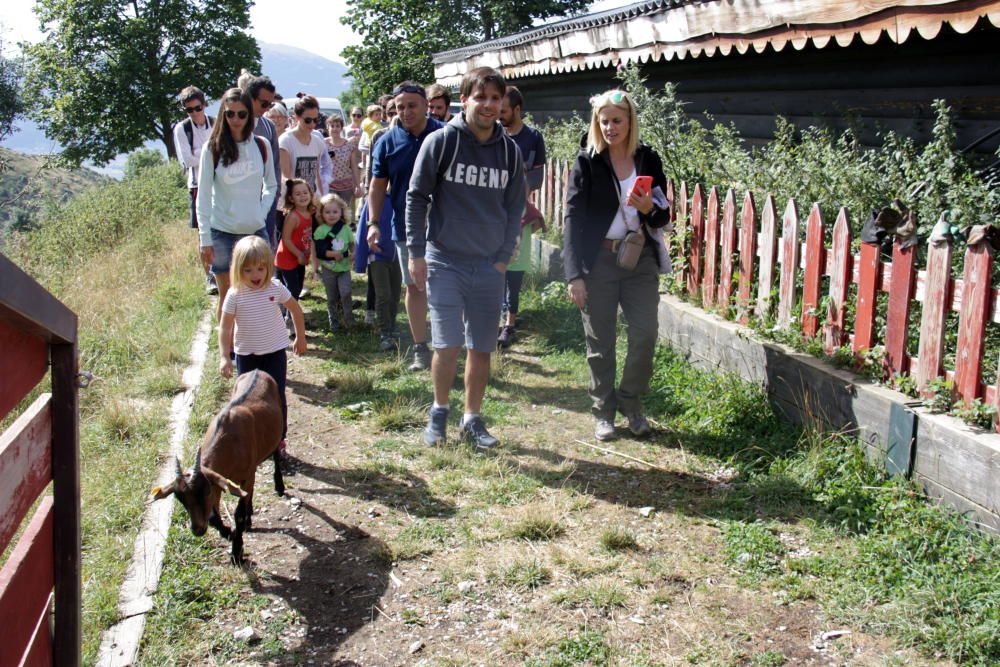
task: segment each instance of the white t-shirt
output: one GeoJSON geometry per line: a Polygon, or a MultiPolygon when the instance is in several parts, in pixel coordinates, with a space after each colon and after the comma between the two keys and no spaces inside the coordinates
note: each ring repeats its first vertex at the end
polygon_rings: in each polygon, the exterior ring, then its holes
{"type": "Polygon", "coordinates": [[[291,165],[293,177],[303,179],[315,190],[320,179],[320,170],[322,158],[328,153],[322,136],[316,133],[309,133],[310,143],[305,145],[299,140],[294,131],[287,131],[279,137],[279,148],[288,153],[291,165]]]}
{"type": "Polygon", "coordinates": [[[235,315],[234,350],[237,355],[263,355],[286,349],[289,342],[289,336],[279,306],[292,298],[289,290],[276,279],[272,279],[270,284],[258,289],[242,286],[238,289],[230,289],[227,293],[221,310],[225,314],[235,315]]]}
{"type": "Polygon", "coordinates": [[[606,235],[607,239],[623,239],[629,231],[638,231],[640,226],[637,209],[627,204],[628,195],[636,181],[637,175],[634,169],[627,178],[619,181],[622,204],[619,208],[606,235]],[[621,215],[624,210],[625,216],[621,215]]]}

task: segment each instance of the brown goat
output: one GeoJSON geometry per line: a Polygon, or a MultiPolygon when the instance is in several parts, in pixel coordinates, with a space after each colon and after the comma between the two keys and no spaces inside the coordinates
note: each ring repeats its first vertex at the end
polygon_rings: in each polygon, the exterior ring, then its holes
{"type": "Polygon", "coordinates": [[[180,461],[176,461],[177,477],[168,486],[152,489],[153,498],[162,499],[173,493],[190,515],[192,532],[200,537],[210,524],[224,537],[232,540],[232,558],[234,563],[242,563],[243,532],[251,527],[256,468],[269,455],[274,461],[274,487],[279,496],[285,495],[279,462],[278,444],[282,436],[283,420],[277,384],[267,372],[255,370],[238,376],[230,400],[214,418],[196,455],[194,467],[188,472],[182,471],[180,461]],[[219,511],[221,495],[224,490],[240,498],[235,515],[235,528],[231,531],[223,522],[219,511]]]}

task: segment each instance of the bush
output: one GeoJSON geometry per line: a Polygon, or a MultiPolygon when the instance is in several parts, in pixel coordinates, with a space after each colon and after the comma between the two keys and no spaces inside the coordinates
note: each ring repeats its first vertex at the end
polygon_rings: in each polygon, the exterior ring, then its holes
{"type": "Polygon", "coordinates": [[[161,152],[155,149],[149,148],[142,148],[131,153],[127,156],[124,171],[124,180],[129,181],[134,179],[147,169],[160,166],[166,163],[166,160],[161,152]]]}

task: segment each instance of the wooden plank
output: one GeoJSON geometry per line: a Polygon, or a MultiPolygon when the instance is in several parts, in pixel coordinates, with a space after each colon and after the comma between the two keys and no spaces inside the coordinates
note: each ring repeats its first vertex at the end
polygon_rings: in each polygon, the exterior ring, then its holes
{"type": "Polygon", "coordinates": [[[709,195],[705,222],[704,245],[704,254],[705,260],[702,284],[702,302],[704,308],[709,309],[714,308],[717,295],[717,269],[719,225],[718,208],[718,189],[713,185],[709,195]]]}
{"type": "Polygon", "coordinates": [[[717,306],[725,314],[731,302],[734,254],[736,250],[737,232],[735,220],[736,214],[735,195],[731,187],[726,194],[723,210],[723,218],[721,232],[721,251],[720,274],[718,290],[717,306]]]}
{"type": "Polygon", "coordinates": [[[923,396],[928,395],[927,386],[930,381],[941,376],[945,337],[944,330],[950,299],[951,285],[950,270],[952,259],[952,244],[948,241],[939,245],[929,244],[927,260],[927,294],[924,300],[922,309],[916,378],[918,390],[923,396]]]}
{"type": "Polygon", "coordinates": [[[829,289],[830,307],[825,319],[824,330],[824,347],[829,355],[847,340],[845,328],[845,317],[852,258],[850,251],[851,235],[846,208],[841,207],[833,229],[832,244],[829,266],[831,278],[829,289]]]}
{"type": "Polygon", "coordinates": [[[749,323],[751,306],[751,293],[757,250],[756,210],[752,193],[748,190],[745,194],[742,211],[740,231],[739,279],[738,284],[737,307],[737,318],[740,323],[745,325],[749,323]]]}
{"type": "MultiPolygon", "coordinates": [[[[686,233],[689,228],[690,222],[688,218],[688,196],[686,182],[681,182],[678,195],[678,199],[675,207],[676,211],[675,230],[674,235],[681,239],[687,239],[687,243],[690,244],[690,238],[686,233]]],[[[690,290],[688,281],[690,274],[689,267],[686,265],[681,267],[676,267],[675,271],[679,268],[682,273],[680,277],[681,284],[687,285],[690,290]]],[[[675,256],[684,258],[690,249],[682,246],[675,251],[675,256]]],[[[682,240],[677,243],[683,243],[682,240]]]]}
{"type": "Polygon", "coordinates": [[[0,643],[0,665],[18,665],[34,633],[37,620],[42,610],[47,608],[50,594],[54,584],[53,534],[54,516],[54,503],[52,497],[46,497],[42,501],[17,543],[0,573],[0,626],[3,630],[3,639],[0,643]]]}
{"type": "Polygon", "coordinates": [[[53,532],[55,543],[55,612],[54,653],[56,665],[72,667],[79,665],[82,633],[81,614],[82,604],[81,581],[80,482],[79,447],[79,408],[77,379],[78,367],[77,348],[75,344],[51,345],[52,367],[52,458],[54,513],[53,532]]]}
{"type": "Polygon", "coordinates": [[[39,382],[48,370],[48,344],[44,338],[31,334],[18,328],[20,324],[0,320],[0,350],[4,351],[0,356],[0,398],[0,418],[6,416],[39,382]]]}
{"type": "Polygon", "coordinates": [[[792,311],[796,298],[796,279],[799,263],[799,248],[798,235],[799,223],[796,203],[793,198],[789,198],[783,217],[781,247],[778,315],[777,320],[779,328],[785,329],[792,323],[792,311]]]}
{"type": "Polygon", "coordinates": [[[760,248],[759,252],[760,264],[758,279],[758,289],[756,313],[758,319],[764,321],[770,315],[772,290],[774,286],[775,268],[777,264],[778,240],[776,225],[777,215],[773,196],[769,193],[766,198],[761,218],[761,230],[759,238],[760,248]]]}
{"type": "Polygon", "coordinates": [[[802,320],[802,330],[804,335],[809,338],[815,337],[819,328],[819,317],[818,313],[821,285],[825,267],[824,265],[825,255],[823,243],[824,235],[824,227],[818,203],[814,203],[807,220],[806,250],[805,257],[806,261],[803,285],[802,320]]]}
{"type": "Polygon", "coordinates": [[[35,624],[35,629],[24,653],[19,667],[49,667],[54,664],[52,635],[50,630],[51,600],[51,593],[49,599],[42,609],[35,624]]]}
{"type": "Polygon", "coordinates": [[[892,275],[889,281],[889,295],[885,343],[887,363],[891,374],[905,374],[908,370],[908,361],[906,350],[910,310],[915,288],[914,262],[916,255],[916,245],[903,249],[897,239],[893,245],[892,275]]]}
{"type": "Polygon", "coordinates": [[[39,337],[49,342],[72,342],[76,340],[77,317],[74,313],[0,252],[0,322],[6,322],[34,336],[39,337]]]}
{"type": "Polygon", "coordinates": [[[37,398],[0,437],[0,554],[4,551],[19,527],[23,518],[52,478],[51,465],[51,394],[46,393],[37,398]]]}
{"type": "Polygon", "coordinates": [[[875,244],[861,243],[858,261],[858,288],[855,331],[851,347],[856,354],[870,349],[875,346],[875,316],[877,301],[877,293],[881,281],[882,265],[879,246],[875,244]]]}
{"type": "Polygon", "coordinates": [[[967,404],[980,395],[979,389],[986,324],[992,260],[992,252],[987,242],[981,242],[966,249],[963,279],[965,290],[959,321],[959,328],[955,369],[955,388],[957,396],[967,404]]]}
{"type": "Polygon", "coordinates": [[[702,190],[700,184],[695,184],[691,206],[691,236],[689,262],[688,292],[691,297],[695,297],[702,286],[703,278],[702,268],[702,261],[704,225],[704,206],[702,190]]]}

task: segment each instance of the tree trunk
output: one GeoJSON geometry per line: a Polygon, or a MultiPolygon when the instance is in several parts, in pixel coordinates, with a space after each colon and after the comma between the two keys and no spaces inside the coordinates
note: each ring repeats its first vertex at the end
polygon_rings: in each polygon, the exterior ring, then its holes
{"type": "Polygon", "coordinates": [[[172,126],[170,122],[169,117],[165,111],[164,111],[158,124],[157,131],[161,140],[166,148],[168,159],[178,159],[173,140],[172,126]]]}

